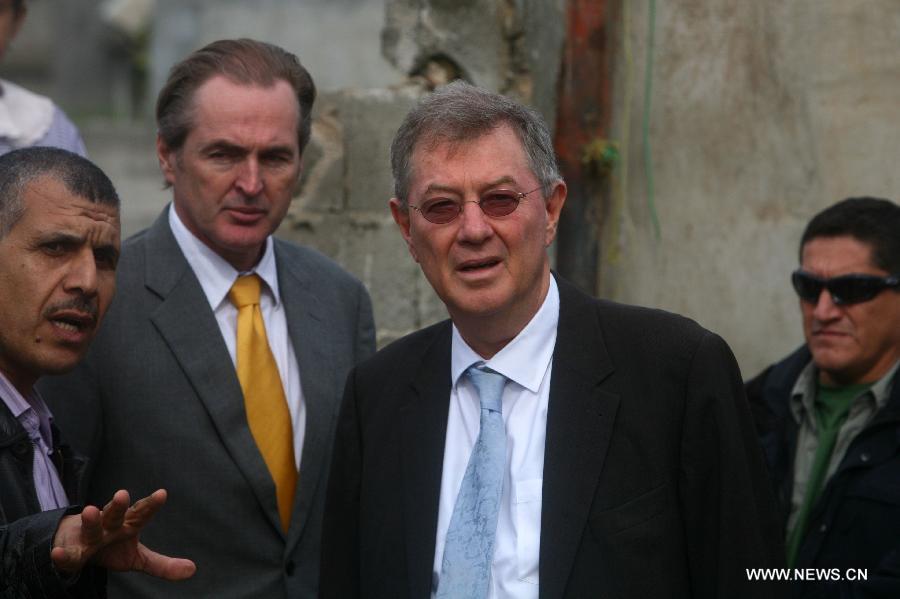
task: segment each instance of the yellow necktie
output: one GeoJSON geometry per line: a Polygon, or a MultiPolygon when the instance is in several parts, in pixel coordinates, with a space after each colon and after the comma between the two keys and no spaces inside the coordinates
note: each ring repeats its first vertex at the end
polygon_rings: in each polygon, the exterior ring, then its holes
{"type": "Polygon", "coordinates": [[[238,308],[237,329],[237,373],[243,393],[249,427],[276,486],[278,510],[284,530],[288,530],[298,474],[294,457],[291,419],[278,369],[268,343],[260,306],[261,280],[256,274],[238,277],[228,294],[232,302],[238,308]]]}

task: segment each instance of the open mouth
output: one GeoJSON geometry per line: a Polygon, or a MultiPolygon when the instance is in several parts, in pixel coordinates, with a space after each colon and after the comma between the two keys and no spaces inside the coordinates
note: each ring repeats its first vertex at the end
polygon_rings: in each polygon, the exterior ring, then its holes
{"type": "Polygon", "coordinates": [[[51,317],[50,321],[55,327],[67,332],[76,333],[81,333],[93,327],[94,323],[94,318],[89,315],[77,314],[59,314],[51,317]]]}

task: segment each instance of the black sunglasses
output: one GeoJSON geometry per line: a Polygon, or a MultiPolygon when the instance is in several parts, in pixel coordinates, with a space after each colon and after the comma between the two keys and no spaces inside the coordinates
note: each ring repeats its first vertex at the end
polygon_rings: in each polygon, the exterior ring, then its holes
{"type": "Polygon", "coordinates": [[[791,279],[793,286],[800,299],[813,304],[817,303],[823,289],[827,289],[830,294],[835,305],[845,305],[863,302],[870,300],[884,290],[891,288],[900,288],[900,275],[882,277],[866,274],[849,274],[827,279],[820,278],[802,270],[793,271],[791,279]]]}

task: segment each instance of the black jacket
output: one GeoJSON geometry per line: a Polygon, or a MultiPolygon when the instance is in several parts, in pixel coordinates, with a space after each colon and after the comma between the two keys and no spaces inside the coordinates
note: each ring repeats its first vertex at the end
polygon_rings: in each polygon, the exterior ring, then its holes
{"type": "MultiPolygon", "coordinates": [[[[547,412],[540,529],[539,594],[542,599],[653,599],[775,599],[785,593],[785,585],[749,581],[744,569],[783,566],[783,549],[761,453],[757,444],[736,363],[724,340],[686,319],[662,312],[594,300],[559,278],[560,309],[547,412]]],[[[351,372],[338,425],[324,521],[320,598],[427,598],[430,594],[451,381],[451,325],[448,320],[398,340],[351,372]]]]}
{"type": "MultiPolygon", "coordinates": [[[[75,585],[67,587],[52,566],[50,555],[53,538],[60,520],[65,514],[80,512],[78,508],[60,509],[42,512],[33,483],[33,446],[26,432],[4,403],[0,401],[0,599],[76,597],[81,598],[105,597],[103,575],[91,567],[83,571],[75,585]]],[[[78,497],[77,485],[80,480],[84,464],[82,459],[74,455],[68,447],[59,442],[59,431],[53,426],[54,459],[67,495],[70,499],[78,497]]]]}
{"type": "MultiPolygon", "coordinates": [[[[798,553],[796,568],[837,569],[842,576],[847,569],[867,569],[867,582],[834,581],[798,583],[795,589],[795,598],[841,598],[900,597],[900,385],[895,382],[887,404],[853,441],[833,477],[829,480],[811,514],[807,533],[798,553]]],[[[793,481],[793,466],[798,427],[790,412],[789,401],[792,389],[802,370],[812,358],[805,345],[779,363],[771,366],[747,384],[747,392],[779,505],[784,529],[790,512],[793,481]]]]}

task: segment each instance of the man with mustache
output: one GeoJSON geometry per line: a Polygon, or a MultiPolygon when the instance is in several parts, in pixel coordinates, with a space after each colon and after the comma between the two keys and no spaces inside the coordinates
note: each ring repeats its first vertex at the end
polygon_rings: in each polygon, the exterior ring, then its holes
{"type": "Polygon", "coordinates": [[[95,459],[87,497],[102,497],[119,484],[137,492],[165,482],[173,497],[146,539],[160,548],[188,553],[198,564],[198,574],[185,584],[111,575],[109,596],[146,599],[187,597],[294,599],[314,597],[317,593],[322,510],[336,414],[348,370],[375,349],[371,300],[362,284],[320,253],[272,237],[287,211],[301,171],[301,155],[310,137],[315,85],[297,57],[272,44],[243,39],[214,41],[174,65],[157,101],[157,157],[174,201],[150,228],[125,242],[118,274],[118,296],[83,366],[45,391],[61,422],[79,433],[73,443],[95,459]],[[68,409],[72,392],[77,393],[80,410],[68,409]]]}
{"type": "Polygon", "coordinates": [[[900,387],[897,374],[900,361],[900,206],[888,200],[864,197],[843,200],[816,215],[808,224],[800,242],[800,267],[791,275],[801,309],[805,345],[748,383],[748,390],[771,477],[781,509],[789,565],[798,568],[834,569],[845,579],[847,569],[867,569],[868,580],[805,581],[794,586],[795,597],[900,597],[900,387]]]}
{"type": "Polygon", "coordinates": [[[127,491],[117,490],[102,509],[69,507],[77,498],[83,461],[61,442],[51,414],[34,385],[40,376],[68,371],[83,357],[113,296],[119,248],[119,199],[108,178],[92,163],[68,151],[50,148],[19,149],[0,157],[0,597],[101,597],[104,579],[94,569],[95,565],[115,570],[135,570],[174,580],[190,577],[195,570],[194,563],[157,554],[138,542],[138,534],[167,499],[161,489],[132,505],[127,491]]]}

